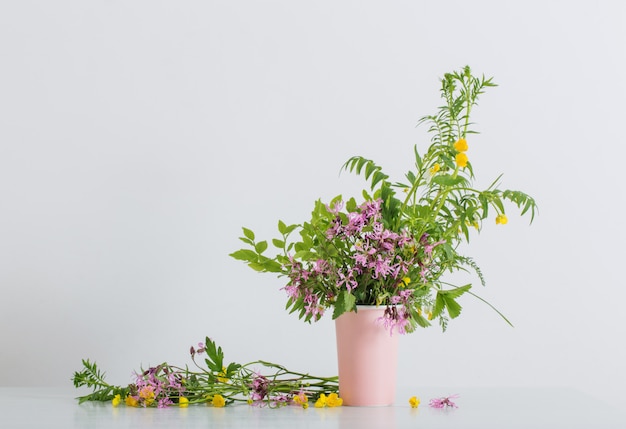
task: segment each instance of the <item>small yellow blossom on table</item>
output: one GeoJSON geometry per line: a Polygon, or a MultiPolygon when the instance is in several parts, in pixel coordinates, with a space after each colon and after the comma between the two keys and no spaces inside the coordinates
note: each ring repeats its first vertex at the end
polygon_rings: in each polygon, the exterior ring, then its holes
{"type": "Polygon", "coordinates": [[[332,393],[327,396],[325,394],[321,394],[317,401],[316,400],[315,406],[316,408],[331,407],[329,408],[342,406],[343,400],[336,393],[332,393]]]}

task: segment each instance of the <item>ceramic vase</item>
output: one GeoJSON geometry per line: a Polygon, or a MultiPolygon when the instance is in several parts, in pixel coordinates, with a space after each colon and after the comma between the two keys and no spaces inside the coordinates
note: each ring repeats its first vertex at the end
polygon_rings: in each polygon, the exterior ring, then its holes
{"type": "Polygon", "coordinates": [[[345,406],[388,406],[393,404],[395,400],[397,368],[398,334],[391,335],[389,330],[384,327],[381,319],[384,314],[385,306],[357,306],[357,312],[348,312],[341,315],[335,321],[338,361],[339,393],[345,406]]]}

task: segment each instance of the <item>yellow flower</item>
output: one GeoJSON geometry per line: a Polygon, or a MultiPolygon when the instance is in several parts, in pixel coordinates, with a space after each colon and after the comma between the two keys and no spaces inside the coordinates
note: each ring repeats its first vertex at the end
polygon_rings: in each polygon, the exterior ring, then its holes
{"type": "Polygon", "coordinates": [[[432,320],[433,316],[432,312],[430,310],[427,314],[427,316],[428,320],[432,320]]]}
{"type": "Polygon", "coordinates": [[[180,396],[182,397],[179,397],[179,402],[178,400],[179,407],[184,408],[188,407],[189,403],[189,402],[188,398],[184,397],[180,396]]]}
{"type": "Polygon", "coordinates": [[[497,215],[495,220],[496,224],[503,224],[501,225],[507,224],[508,220],[508,218],[503,214],[499,214],[501,215],[497,215]]]}
{"type": "Polygon", "coordinates": [[[456,151],[461,152],[466,152],[468,149],[468,145],[465,139],[461,138],[455,142],[453,146],[456,151]]]}
{"type": "Polygon", "coordinates": [[[214,407],[224,407],[226,403],[224,397],[218,394],[213,396],[212,402],[211,402],[214,407]]]}
{"type": "Polygon", "coordinates": [[[121,402],[121,398],[120,394],[116,394],[112,400],[112,405],[113,407],[117,407],[121,402]]]}
{"type": "Polygon", "coordinates": [[[125,404],[128,406],[137,407],[138,405],[138,399],[132,396],[127,396],[125,399],[125,404]]]}
{"type": "Polygon", "coordinates": [[[460,167],[466,167],[468,162],[468,158],[466,154],[461,152],[462,153],[458,153],[455,158],[456,164],[460,167]]]}
{"type": "Polygon", "coordinates": [[[326,404],[329,407],[337,407],[342,406],[343,402],[343,399],[339,397],[337,393],[332,393],[327,397],[326,404]]]}
{"type": "Polygon", "coordinates": [[[308,397],[302,392],[293,397],[293,401],[295,404],[303,406],[303,408],[307,408],[308,406],[308,397]]]}
{"type": "Polygon", "coordinates": [[[145,405],[147,406],[151,405],[154,401],[155,396],[154,389],[152,386],[144,386],[139,392],[139,397],[143,399],[144,399],[145,405]]]}
{"type": "Polygon", "coordinates": [[[431,175],[433,175],[437,173],[440,169],[440,164],[436,162],[430,170],[431,175]]]}
{"type": "Polygon", "coordinates": [[[226,367],[222,367],[222,370],[219,374],[218,372],[217,380],[222,383],[228,383],[229,381],[228,377],[227,379],[226,376],[226,371],[227,371],[226,367]]]}
{"type": "Polygon", "coordinates": [[[409,285],[411,281],[411,278],[409,277],[404,277],[402,280],[401,287],[405,287],[409,285]]]}
{"type": "Polygon", "coordinates": [[[322,393],[315,403],[315,408],[322,408],[326,406],[327,399],[325,394],[322,393]]]}
{"type": "Polygon", "coordinates": [[[409,403],[412,409],[413,408],[418,408],[418,407],[420,403],[420,399],[414,396],[409,399],[409,403]]]}
{"type": "Polygon", "coordinates": [[[338,407],[343,405],[343,399],[339,397],[337,393],[332,393],[327,396],[325,394],[321,394],[317,401],[315,403],[315,408],[332,407],[338,407]]]}

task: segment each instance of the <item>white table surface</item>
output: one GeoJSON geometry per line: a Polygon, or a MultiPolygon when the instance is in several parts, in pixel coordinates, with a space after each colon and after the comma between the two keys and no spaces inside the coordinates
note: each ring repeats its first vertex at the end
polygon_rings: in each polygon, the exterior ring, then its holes
{"type": "Polygon", "coordinates": [[[517,428],[566,429],[626,429],[626,413],[579,391],[567,388],[479,388],[450,390],[437,388],[399,389],[396,405],[389,407],[348,407],[317,409],[311,407],[306,410],[296,406],[273,409],[239,405],[217,408],[197,405],[186,408],[146,409],[121,406],[115,408],[109,403],[86,403],[79,405],[75,398],[79,392],[70,388],[18,388],[2,387],[0,391],[0,429],[27,428],[229,428],[233,427],[252,428],[394,428],[448,428],[513,429],[517,428]],[[456,401],[460,408],[443,410],[428,407],[428,399],[456,393],[461,395],[456,401]],[[408,398],[414,395],[420,397],[421,403],[418,409],[409,408],[408,398]]]}

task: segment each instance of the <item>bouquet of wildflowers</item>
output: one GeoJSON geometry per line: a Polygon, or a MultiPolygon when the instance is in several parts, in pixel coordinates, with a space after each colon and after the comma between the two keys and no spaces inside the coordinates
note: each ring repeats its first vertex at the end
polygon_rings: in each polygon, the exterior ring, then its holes
{"type": "Polygon", "coordinates": [[[461,270],[474,272],[484,286],[484,280],[478,265],[469,257],[459,253],[459,245],[470,240],[471,230],[480,231],[484,222],[493,212],[496,224],[506,225],[505,202],[511,203],[533,219],[536,211],[535,200],[523,192],[498,189],[500,176],[488,188],[480,190],[473,187],[474,172],[468,155],[470,136],[478,134],[470,128],[470,112],[486,88],[495,86],[491,79],[473,76],[468,66],[458,72],[448,73],[442,78],[441,95],[445,103],[436,114],[422,118],[420,123],[428,123],[432,139],[426,151],[422,155],[415,144],[413,153],[415,160],[414,169],[406,173],[402,181],[391,181],[378,165],[371,160],[358,156],[349,159],[341,169],[364,175],[371,185],[362,192],[362,199],[337,197],[327,203],[316,201],[310,219],[299,224],[288,225],[282,221],[278,222],[279,237],[272,240],[272,245],[279,250],[273,256],[265,254],[269,246],[266,240],[257,241],[255,234],[250,228],[243,228],[242,240],[248,247],[233,252],[231,256],[246,263],[257,271],[275,273],[284,278],[288,309],[307,322],[318,320],[331,307],[333,319],[348,311],[358,311],[358,305],[386,306],[385,315],[382,321],[388,329],[402,333],[413,332],[417,326],[428,327],[435,318],[445,331],[449,319],[458,317],[462,309],[457,298],[466,293],[481,299],[471,291],[471,284],[455,285],[445,281],[445,273],[461,270]]]}
{"type": "Polygon", "coordinates": [[[295,405],[308,408],[310,400],[316,408],[342,406],[342,400],[338,395],[338,377],[321,377],[289,370],[282,365],[260,360],[241,365],[236,363],[225,364],[223,350],[207,337],[205,343],[199,343],[197,347],[191,347],[190,354],[196,370],[179,367],[165,363],[135,373],[134,380],[130,385],[118,386],[109,384],[95,362],[83,359],[83,369],[74,373],[73,382],[76,388],[87,387],[92,388],[92,392],[78,398],[79,403],[90,401],[111,401],[114,407],[123,404],[133,407],[154,407],[163,408],[171,406],[185,407],[191,404],[204,404],[215,407],[223,407],[229,404],[241,402],[259,406],[279,407],[289,405],[295,405]],[[204,366],[196,360],[204,356],[204,366]]]}

